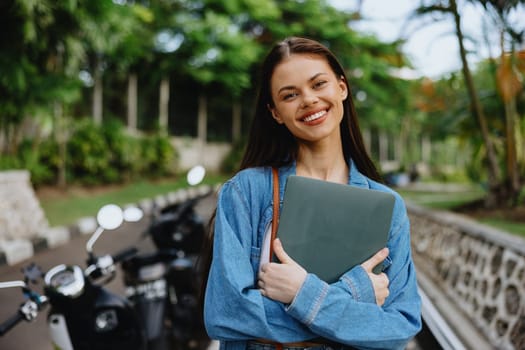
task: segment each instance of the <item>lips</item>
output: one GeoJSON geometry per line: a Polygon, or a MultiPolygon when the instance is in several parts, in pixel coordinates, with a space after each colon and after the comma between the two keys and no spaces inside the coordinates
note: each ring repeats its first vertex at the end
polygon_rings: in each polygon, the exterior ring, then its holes
{"type": "Polygon", "coordinates": [[[303,122],[308,123],[312,122],[321,118],[326,115],[327,111],[328,110],[322,110],[312,114],[311,114],[301,119],[303,122]]]}

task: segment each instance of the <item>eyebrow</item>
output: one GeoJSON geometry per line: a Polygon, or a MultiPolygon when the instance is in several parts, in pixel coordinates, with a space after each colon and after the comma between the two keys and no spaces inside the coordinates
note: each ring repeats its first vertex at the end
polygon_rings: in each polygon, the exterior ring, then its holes
{"type": "MultiPolygon", "coordinates": [[[[329,74],[324,72],[319,72],[308,79],[308,83],[309,82],[313,81],[319,77],[319,76],[329,74]]],[[[296,88],[296,87],[292,85],[288,85],[283,87],[278,90],[278,94],[285,90],[292,90],[296,88]]]]}

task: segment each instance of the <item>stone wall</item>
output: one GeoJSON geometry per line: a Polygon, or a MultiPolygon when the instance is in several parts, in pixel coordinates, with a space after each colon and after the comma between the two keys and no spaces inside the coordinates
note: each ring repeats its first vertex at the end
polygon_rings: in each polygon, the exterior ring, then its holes
{"type": "Polygon", "coordinates": [[[208,171],[218,171],[223,160],[231,150],[231,145],[228,143],[218,143],[208,142],[204,144],[199,140],[195,138],[183,137],[172,137],[171,142],[177,151],[179,155],[178,165],[179,169],[188,169],[196,165],[203,165],[208,171]]]}
{"type": "Polygon", "coordinates": [[[487,338],[495,349],[525,349],[525,240],[481,224],[462,216],[447,212],[431,211],[407,203],[412,227],[413,256],[418,270],[433,281],[435,286],[452,301],[487,338]]]}
{"type": "Polygon", "coordinates": [[[23,170],[0,171],[0,263],[14,264],[25,259],[33,254],[35,242],[37,242],[39,237],[44,237],[49,234],[49,224],[41,207],[30,182],[30,175],[28,171],[23,170]]]}
{"type": "Polygon", "coordinates": [[[48,228],[49,224],[36,196],[30,181],[30,175],[28,171],[24,170],[0,171],[0,240],[29,239],[35,236],[40,232],[48,228]]]}

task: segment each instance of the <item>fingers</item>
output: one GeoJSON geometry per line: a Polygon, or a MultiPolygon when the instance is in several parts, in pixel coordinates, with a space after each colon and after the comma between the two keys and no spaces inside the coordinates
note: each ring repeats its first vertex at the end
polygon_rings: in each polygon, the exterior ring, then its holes
{"type": "Polygon", "coordinates": [[[362,263],[361,265],[368,273],[372,273],[373,268],[385,260],[389,253],[389,249],[385,247],[379,251],[369,259],[362,263]]]}
{"type": "Polygon", "coordinates": [[[257,286],[260,291],[261,295],[280,302],[287,303],[291,302],[306,279],[307,271],[294,261],[285,251],[279,239],[273,241],[274,253],[281,263],[264,263],[261,267],[258,277],[257,286]]]}
{"type": "Polygon", "coordinates": [[[276,238],[273,242],[274,253],[281,263],[285,264],[286,263],[294,263],[293,259],[285,252],[281,242],[279,238],[276,238]]]}
{"type": "Polygon", "coordinates": [[[382,273],[377,275],[373,275],[373,282],[374,290],[376,297],[376,302],[378,306],[382,306],[385,302],[390,293],[388,288],[389,284],[389,280],[386,274],[382,273]]]}

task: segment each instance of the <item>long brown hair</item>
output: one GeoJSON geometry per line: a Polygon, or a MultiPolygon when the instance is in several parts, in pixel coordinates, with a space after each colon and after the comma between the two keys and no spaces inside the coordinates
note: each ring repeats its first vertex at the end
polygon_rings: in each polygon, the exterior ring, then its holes
{"type": "MultiPolygon", "coordinates": [[[[351,91],[343,68],[333,53],[325,46],[314,40],[298,37],[289,37],[274,46],[263,61],[260,73],[260,84],[255,113],[250,130],[247,145],[240,166],[240,170],[251,167],[268,166],[278,167],[290,163],[296,159],[298,146],[295,138],[287,128],[274,120],[268,107],[274,105],[271,95],[271,79],[276,66],[286,58],[293,54],[306,54],[317,55],[326,59],[329,65],[337,77],[343,77],[349,92],[351,91]]],[[[343,101],[344,114],[340,127],[344,157],[347,162],[351,159],[359,171],[370,178],[377,181],[382,182],[381,177],[365,148],[351,94],[343,101]]],[[[209,269],[211,264],[213,245],[213,236],[215,212],[209,224],[209,234],[202,252],[200,265],[202,276],[201,301],[203,301],[209,269]]]]}
{"type": "MultiPolygon", "coordinates": [[[[247,146],[239,169],[260,166],[280,166],[296,159],[298,146],[295,138],[285,126],[275,122],[268,107],[274,105],[271,95],[271,79],[276,66],[286,58],[293,54],[306,54],[315,55],[325,58],[335,75],[343,78],[349,92],[351,91],[343,68],[336,57],[328,48],[316,41],[310,39],[298,37],[290,37],[275,45],[263,62],[261,69],[259,94],[257,99],[255,114],[249,134],[247,146]]],[[[374,180],[381,181],[381,177],[365,148],[351,94],[343,101],[344,115],[340,128],[345,161],[351,159],[359,171],[374,180]]]]}

